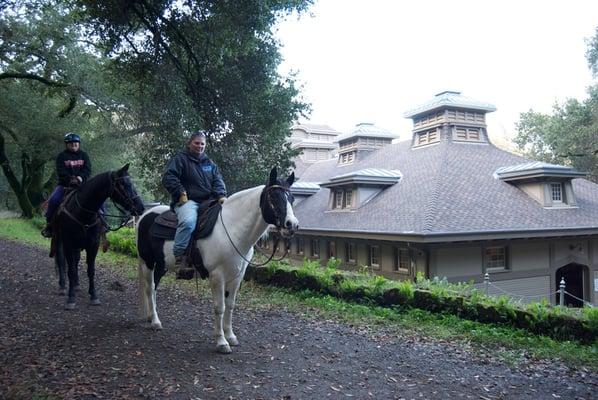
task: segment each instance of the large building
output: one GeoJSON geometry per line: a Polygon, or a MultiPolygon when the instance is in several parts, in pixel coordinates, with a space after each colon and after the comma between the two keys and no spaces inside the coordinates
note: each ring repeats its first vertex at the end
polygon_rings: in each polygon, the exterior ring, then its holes
{"type": "Polygon", "coordinates": [[[295,212],[300,222],[300,229],[291,247],[291,256],[301,259],[305,257],[325,263],[331,256],[340,259],[344,267],[350,269],[367,266],[378,273],[396,279],[414,279],[419,272],[427,277],[445,277],[452,282],[474,282],[480,285],[488,273],[494,289],[520,297],[524,302],[545,298],[554,304],[558,299],[557,290],[562,279],[566,281],[567,303],[578,306],[583,301],[598,304],[598,185],[583,178],[583,174],[569,167],[538,162],[498,149],[487,138],[486,113],[494,111],[494,106],[448,91],[404,114],[414,122],[411,140],[394,143],[396,136],[371,124],[359,124],[352,133],[336,136],[337,149],[330,149],[331,159],[321,154],[321,160],[310,160],[297,173],[299,179],[292,189],[296,199],[295,212]]]}

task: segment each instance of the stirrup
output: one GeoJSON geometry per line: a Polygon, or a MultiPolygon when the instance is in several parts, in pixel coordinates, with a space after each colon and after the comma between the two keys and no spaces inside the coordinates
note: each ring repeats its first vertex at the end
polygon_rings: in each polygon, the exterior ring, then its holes
{"type": "Polygon", "coordinates": [[[53,233],[50,225],[48,225],[41,230],[41,235],[46,238],[52,238],[53,233]]]}

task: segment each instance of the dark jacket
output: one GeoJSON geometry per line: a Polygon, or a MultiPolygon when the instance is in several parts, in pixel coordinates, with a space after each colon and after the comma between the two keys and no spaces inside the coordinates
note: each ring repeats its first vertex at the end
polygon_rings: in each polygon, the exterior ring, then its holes
{"type": "Polygon", "coordinates": [[[187,151],[176,154],[166,165],[162,180],[162,183],[169,193],[171,194],[172,200],[171,206],[177,203],[182,192],[186,191],[189,199],[198,202],[210,199],[216,199],[226,196],[226,188],[218,168],[215,163],[204,154],[196,156],[187,151]]]}
{"type": "Polygon", "coordinates": [[[73,152],[65,150],[63,152],[59,153],[56,159],[56,167],[59,184],[67,187],[71,186],[71,177],[76,176],[80,176],[83,183],[88,179],[91,173],[91,164],[88,156],[84,151],[80,150],[73,152]]]}

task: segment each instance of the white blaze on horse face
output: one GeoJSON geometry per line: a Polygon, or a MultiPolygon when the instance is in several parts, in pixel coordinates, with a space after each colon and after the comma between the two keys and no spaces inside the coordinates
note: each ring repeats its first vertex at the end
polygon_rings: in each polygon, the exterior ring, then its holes
{"type": "Polygon", "coordinates": [[[293,209],[291,204],[287,199],[287,205],[285,221],[285,228],[293,233],[298,229],[298,219],[295,217],[293,209]]]}

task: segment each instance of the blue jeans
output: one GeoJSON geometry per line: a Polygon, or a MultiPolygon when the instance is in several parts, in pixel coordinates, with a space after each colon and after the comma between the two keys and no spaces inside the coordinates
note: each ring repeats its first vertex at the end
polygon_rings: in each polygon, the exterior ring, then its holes
{"type": "Polygon", "coordinates": [[[49,224],[55,212],[61,202],[64,194],[64,187],[61,185],[57,185],[53,192],[48,200],[48,206],[45,215],[46,220],[49,224]]]}
{"type": "Polygon", "coordinates": [[[194,231],[196,226],[199,208],[200,204],[192,200],[189,200],[181,206],[176,206],[174,209],[178,219],[178,223],[174,240],[173,251],[175,257],[183,255],[187,247],[192,234],[194,231]]]}

